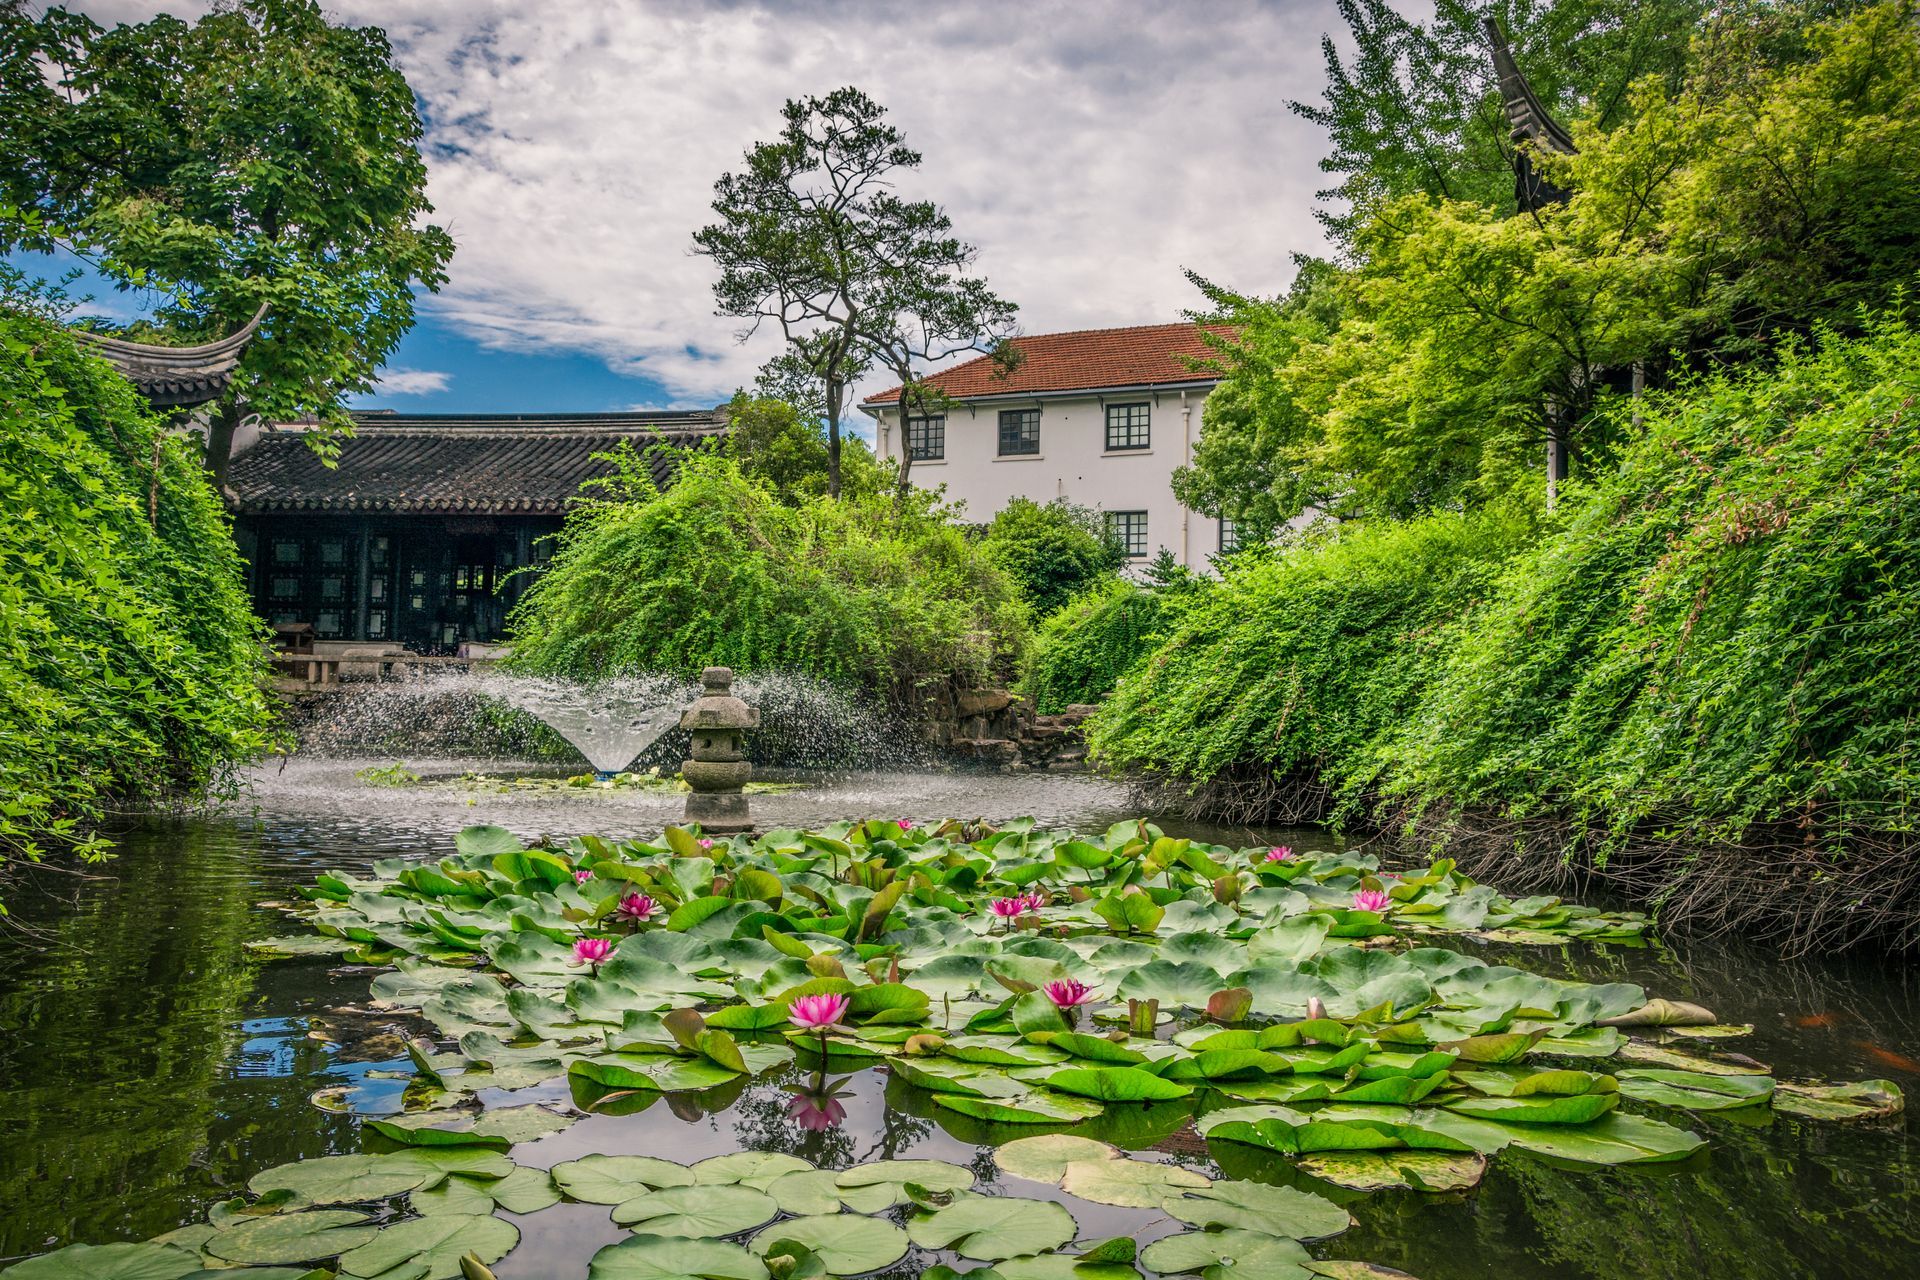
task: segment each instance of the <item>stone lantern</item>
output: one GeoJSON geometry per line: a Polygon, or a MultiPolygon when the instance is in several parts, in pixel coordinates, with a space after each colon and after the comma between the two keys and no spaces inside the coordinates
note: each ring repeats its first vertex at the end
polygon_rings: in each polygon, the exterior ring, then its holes
{"type": "Polygon", "coordinates": [[[681,775],[691,789],[685,808],[686,821],[699,823],[704,831],[725,834],[751,831],[752,823],[743,789],[751,773],[751,764],[745,760],[742,748],[743,733],[760,725],[760,714],[731,693],[732,669],[712,666],[702,672],[703,693],[682,713],[680,725],[691,732],[690,759],[683,762],[681,775]]]}

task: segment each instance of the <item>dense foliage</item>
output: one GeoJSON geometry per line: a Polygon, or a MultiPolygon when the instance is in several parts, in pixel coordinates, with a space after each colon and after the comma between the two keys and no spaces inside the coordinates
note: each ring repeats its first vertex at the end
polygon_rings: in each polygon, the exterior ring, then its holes
{"type": "Polygon", "coordinates": [[[1531,521],[1505,507],[1473,516],[1438,515],[1418,521],[1361,525],[1318,536],[1293,550],[1244,561],[1194,604],[1164,643],[1126,678],[1092,724],[1091,746],[1100,761],[1183,784],[1252,781],[1260,804],[1272,802],[1290,816],[1320,817],[1320,790],[1364,783],[1380,739],[1404,721],[1444,659],[1443,628],[1482,602],[1502,566],[1524,543],[1531,521]],[[1306,788],[1300,809],[1285,793],[1295,786],[1306,788]]]}
{"type": "Polygon", "coordinates": [[[0,858],[37,857],[52,840],[101,851],[88,831],[110,802],[200,793],[221,784],[230,765],[263,749],[266,718],[257,623],[242,592],[240,564],[221,508],[189,439],[165,432],[123,379],[47,320],[17,310],[0,308],[0,509],[0,679],[0,858]]]}
{"type": "MultiPolygon", "coordinates": [[[[438,288],[454,246],[442,228],[427,224],[426,172],[416,100],[380,28],[331,24],[315,0],[238,0],[189,23],[168,15],[105,29],[83,14],[8,1],[0,4],[0,247],[78,249],[119,286],[160,287],[169,296],[157,315],[163,339],[190,343],[227,335],[267,302],[272,310],[213,415],[209,462],[223,469],[235,425],[247,411],[282,420],[309,415],[344,429],[346,394],[371,390],[378,369],[413,323],[416,287],[438,288]]],[[[308,440],[322,446],[331,434],[317,431],[308,440]]]]}
{"type": "Polygon", "coordinates": [[[1194,463],[1175,486],[1197,508],[1266,529],[1311,505],[1345,514],[1396,515],[1491,501],[1534,485],[1549,434],[1567,441],[1577,474],[1604,475],[1623,440],[1611,404],[1631,388],[1634,368],[1654,386],[1730,361],[1763,360],[1782,337],[1857,325],[1861,309],[1888,307],[1920,268],[1920,130],[1920,35],[1905,4],[1886,3],[1823,22],[1781,26],[1775,10],[1728,10],[1697,27],[1683,74],[1645,76],[1616,98],[1588,103],[1569,119],[1579,155],[1536,158],[1571,200],[1516,217],[1507,198],[1449,198],[1388,180],[1353,227],[1347,265],[1305,272],[1289,297],[1273,303],[1211,289],[1213,314],[1242,328],[1221,352],[1228,379],[1212,399],[1194,463]]]}
{"type": "Polygon", "coordinates": [[[1069,705],[1097,703],[1115,688],[1119,679],[1151,653],[1161,639],[1168,613],[1159,594],[1117,577],[1099,585],[1046,618],[1036,631],[1021,688],[1040,714],[1056,714],[1069,705]]]}
{"type": "Polygon", "coordinates": [[[987,527],[982,544],[988,555],[1015,583],[1039,617],[1048,615],[1102,579],[1115,574],[1126,561],[1125,546],[1107,530],[1098,512],[1059,499],[1043,504],[1018,496],[997,513],[987,527]]]}
{"type": "MultiPolygon", "coordinates": [[[[766,395],[752,395],[739,391],[727,407],[728,430],[723,447],[747,478],[765,485],[784,503],[797,504],[828,492],[829,456],[827,434],[821,421],[790,400],[766,395]]],[[[864,440],[849,438],[842,441],[841,467],[843,488],[856,498],[869,498],[891,484],[891,472],[876,459],[864,440]]],[[[803,385],[787,388],[788,393],[805,389],[803,385]]]]}
{"type": "Polygon", "coordinates": [[[638,455],[628,454],[622,475],[571,515],[552,561],[509,620],[516,638],[515,662],[524,670],[583,677],[619,672],[692,672],[716,662],[749,671],[788,670],[903,694],[919,676],[987,683],[1008,676],[1026,640],[1025,608],[1007,577],[928,494],[809,499],[787,506],[727,457],[688,457],[670,489],[657,491],[638,455]]]}

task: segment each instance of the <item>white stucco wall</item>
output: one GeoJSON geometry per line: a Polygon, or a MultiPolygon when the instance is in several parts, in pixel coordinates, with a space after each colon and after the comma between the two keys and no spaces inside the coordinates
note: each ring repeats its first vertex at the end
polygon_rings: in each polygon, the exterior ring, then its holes
{"type": "MultiPolygon", "coordinates": [[[[1204,572],[1219,547],[1219,521],[1184,508],[1172,493],[1173,470],[1189,462],[1200,433],[1208,382],[1184,388],[1075,394],[1069,397],[986,397],[958,404],[946,413],[945,459],[913,461],[910,477],[915,486],[928,489],[945,486],[947,500],[964,503],[968,520],[985,523],[1015,496],[1045,502],[1058,498],[1105,511],[1147,511],[1148,553],[1135,563],[1141,566],[1164,546],[1172,550],[1178,562],[1204,572]],[[1150,404],[1150,447],[1120,451],[1106,451],[1105,405],[1150,404]],[[1002,457],[998,453],[1000,409],[1040,409],[1040,453],[1002,457]]],[[[904,446],[897,408],[881,408],[876,418],[876,443],[882,458],[896,462],[904,446]]]]}

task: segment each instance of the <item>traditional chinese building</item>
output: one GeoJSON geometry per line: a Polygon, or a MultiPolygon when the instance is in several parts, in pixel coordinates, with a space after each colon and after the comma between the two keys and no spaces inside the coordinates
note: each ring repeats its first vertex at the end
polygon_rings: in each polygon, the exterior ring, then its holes
{"type": "Polygon", "coordinates": [[[249,588],[258,614],[275,626],[311,625],[314,640],[403,645],[419,653],[452,653],[463,644],[501,640],[507,613],[524,591],[583,483],[614,470],[600,456],[626,442],[648,457],[656,483],[669,484],[678,449],[707,447],[724,428],[716,410],[588,414],[404,415],[387,412],[356,413],[355,430],[328,467],[295,425],[248,432],[237,439],[224,490],[249,572],[249,588]]]}

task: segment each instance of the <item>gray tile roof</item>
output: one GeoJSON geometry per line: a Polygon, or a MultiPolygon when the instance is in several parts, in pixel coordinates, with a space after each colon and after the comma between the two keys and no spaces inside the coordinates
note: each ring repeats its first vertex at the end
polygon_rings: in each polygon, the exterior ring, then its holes
{"type": "MultiPolygon", "coordinates": [[[[328,468],[295,430],[270,431],[231,460],[226,486],[228,505],[237,512],[322,511],[557,514],[563,512],[587,479],[610,474],[612,467],[593,458],[627,440],[643,452],[656,441],[682,447],[703,447],[723,434],[721,419],[713,410],[619,414],[434,415],[356,414],[355,435],[340,441],[336,467],[328,468]]],[[[660,450],[650,456],[654,479],[663,486],[672,480],[673,455],[660,450]]]]}

